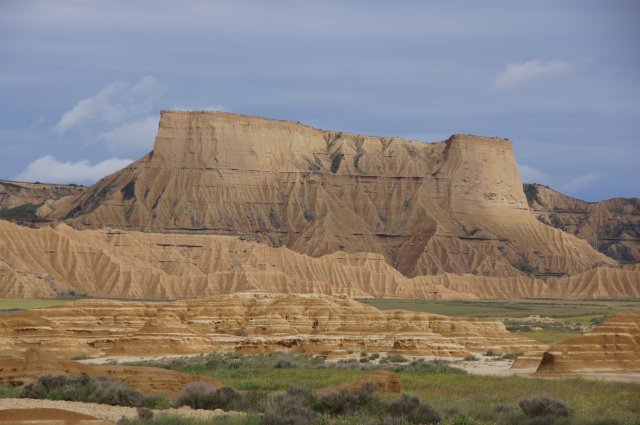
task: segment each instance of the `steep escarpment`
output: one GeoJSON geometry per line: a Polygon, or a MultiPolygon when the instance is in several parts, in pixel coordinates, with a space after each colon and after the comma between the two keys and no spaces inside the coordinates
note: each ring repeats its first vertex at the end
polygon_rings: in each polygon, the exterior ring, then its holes
{"type": "Polygon", "coordinates": [[[552,347],[545,353],[536,373],[540,375],[574,375],[578,374],[587,375],[619,374],[640,376],[640,315],[629,313],[618,313],[611,316],[601,325],[588,334],[570,339],[552,347]]]}
{"type": "Polygon", "coordinates": [[[23,350],[43,346],[56,355],[70,354],[109,355],[113,356],[185,354],[224,352],[264,353],[274,351],[286,351],[327,355],[345,355],[350,351],[386,352],[441,357],[463,357],[472,352],[481,352],[489,349],[499,352],[543,352],[547,346],[507,331],[501,322],[485,319],[450,318],[445,316],[400,310],[384,311],[357,302],[345,296],[239,293],[229,295],[164,303],[101,301],[75,301],[52,308],[27,311],[0,318],[0,349],[23,350]]]}
{"type": "Polygon", "coordinates": [[[539,221],[548,224],[585,240],[597,250],[615,259],[625,262],[640,262],[640,198],[615,198],[599,202],[591,203],[579,200],[562,194],[548,187],[537,184],[525,184],[524,188],[530,207],[539,221]]]}
{"type": "Polygon", "coordinates": [[[640,267],[616,268],[602,267],[566,278],[545,281],[527,276],[499,277],[448,274],[426,275],[408,278],[390,266],[381,254],[336,252],[317,258],[298,253],[285,247],[274,248],[266,244],[230,236],[148,233],[109,229],[77,230],[65,225],[32,229],[0,220],[0,296],[29,298],[81,295],[94,297],[164,299],[190,298],[245,291],[259,291],[271,293],[298,293],[343,294],[365,298],[445,299],[582,298],[634,298],[640,296],[640,267]]]}
{"type": "Polygon", "coordinates": [[[316,257],[337,252],[368,252],[378,254],[406,277],[441,273],[470,273],[489,276],[516,277],[527,274],[545,277],[580,273],[599,265],[613,265],[614,261],[591,248],[586,242],[537,221],[528,210],[510,140],[456,134],[444,142],[432,144],[319,130],[301,124],[222,113],[163,111],[154,149],[151,153],[117,173],[107,177],[82,194],[52,203],[38,211],[43,217],[65,220],[74,227],[109,227],[150,232],[170,232],[231,235],[262,241],[316,257]]]}

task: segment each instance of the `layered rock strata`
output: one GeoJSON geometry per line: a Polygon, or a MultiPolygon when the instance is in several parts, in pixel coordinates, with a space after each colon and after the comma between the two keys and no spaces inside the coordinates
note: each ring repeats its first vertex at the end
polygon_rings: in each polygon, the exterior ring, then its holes
{"type": "Polygon", "coordinates": [[[572,338],[552,347],[545,352],[536,374],[546,376],[579,375],[614,375],[619,374],[640,378],[640,314],[626,313],[617,313],[612,315],[602,324],[589,333],[578,337],[572,338]]]}
{"type": "Polygon", "coordinates": [[[546,281],[524,276],[508,278],[467,275],[440,274],[407,278],[387,264],[381,254],[338,252],[317,258],[295,252],[285,247],[274,248],[264,244],[228,236],[143,233],[109,229],[79,231],[65,225],[31,229],[0,220],[0,297],[49,297],[76,295],[104,298],[178,299],[191,298],[244,291],[259,291],[273,293],[304,293],[343,294],[364,298],[447,299],[494,299],[570,297],[579,298],[631,298],[640,296],[640,268],[632,266],[623,269],[604,267],[568,278],[546,281]]]}
{"type": "Polygon", "coordinates": [[[128,167],[98,182],[80,195],[44,205],[38,215],[48,219],[62,219],[76,227],[109,227],[150,232],[173,232],[235,235],[262,241],[316,257],[337,252],[368,252],[378,254],[405,276],[447,273],[518,277],[526,274],[544,277],[581,273],[598,265],[614,265],[613,261],[581,240],[537,221],[528,210],[510,140],[456,134],[444,142],[433,144],[320,130],[296,123],[215,112],[188,112],[164,111],[153,151],[128,167]]]}
{"type": "Polygon", "coordinates": [[[356,302],[345,296],[301,295],[276,295],[241,293],[212,298],[178,301],[170,303],[101,301],[75,301],[51,308],[27,311],[0,318],[0,349],[23,350],[40,346],[59,355],[136,356],[222,352],[265,353],[276,351],[287,351],[328,356],[342,356],[354,351],[386,352],[410,355],[446,357],[464,357],[470,353],[491,350],[498,352],[543,352],[547,347],[537,342],[508,332],[500,322],[483,319],[450,318],[445,316],[399,310],[384,311],[356,302]]]}

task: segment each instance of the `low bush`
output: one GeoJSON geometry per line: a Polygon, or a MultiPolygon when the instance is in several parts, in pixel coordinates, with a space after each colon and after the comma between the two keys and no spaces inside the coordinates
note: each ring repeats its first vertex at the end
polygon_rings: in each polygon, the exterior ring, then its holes
{"type": "Polygon", "coordinates": [[[380,360],[380,363],[403,363],[408,361],[404,356],[396,354],[392,354],[385,357],[380,360]]]}
{"type": "Polygon", "coordinates": [[[261,425],[305,425],[310,423],[319,416],[312,408],[313,396],[307,392],[297,387],[291,387],[286,393],[275,396],[268,405],[262,417],[261,425]]]}
{"type": "Polygon", "coordinates": [[[439,424],[442,418],[441,414],[431,406],[423,402],[418,396],[404,393],[400,399],[390,404],[389,409],[392,418],[396,418],[407,421],[414,424],[439,424]]]}
{"type": "Polygon", "coordinates": [[[150,409],[159,410],[165,410],[171,408],[173,403],[169,398],[159,395],[151,395],[144,398],[143,406],[150,409]]]}
{"type": "Polygon", "coordinates": [[[464,374],[467,372],[462,369],[453,367],[447,361],[436,359],[427,361],[423,359],[417,359],[408,364],[397,366],[391,369],[397,373],[402,372],[417,372],[422,371],[432,373],[455,374],[464,374]]]}
{"type": "Polygon", "coordinates": [[[229,387],[216,388],[205,382],[193,382],[186,385],[179,396],[174,403],[175,407],[188,406],[194,409],[205,409],[210,410],[221,409],[227,411],[235,410],[236,411],[246,411],[250,407],[247,399],[235,390],[229,387]]]}
{"type": "Polygon", "coordinates": [[[291,368],[295,367],[295,363],[290,359],[285,357],[280,357],[282,358],[277,359],[273,366],[273,367],[277,369],[280,368],[291,368]]]}
{"type": "Polygon", "coordinates": [[[143,419],[139,418],[133,419],[123,417],[117,421],[117,425],[211,425],[211,421],[173,415],[157,415],[149,419],[143,419]]]}
{"type": "Polygon", "coordinates": [[[377,384],[369,382],[358,388],[352,389],[342,389],[336,392],[332,392],[325,395],[320,398],[319,405],[321,411],[334,415],[357,411],[361,408],[369,404],[375,399],[374,394],[377,389],[377,384]]]}
{"type": "Polygon", "coordinates": [[[137,408],[137,412],[138,418],[144,421],[148,421],[152,419],[154,415],[154,412],[148,408],[143,408],[145,407],[139,408],[141,407],[137,408]]]}
{"type": "Polygon", "coordinates": [[[524,399],[519,402],[519,405],[525,415],[530,418],[547,417],[565,417],[569,416],[569,409],[563,401],[555,400],[545,396],[528,399],[524,399]]]}
{"type": "Polygon", "coordinates": [[[60,400],[90,402],[104,404],[137,407],[142,406],[145,399],[145,395],[118,382],[105,377],[92,378],[86,375],[71,377],[48,375],[42,375],[35,382],[25,385],[20,392],[20,397],[25,398],[60,400]]]}

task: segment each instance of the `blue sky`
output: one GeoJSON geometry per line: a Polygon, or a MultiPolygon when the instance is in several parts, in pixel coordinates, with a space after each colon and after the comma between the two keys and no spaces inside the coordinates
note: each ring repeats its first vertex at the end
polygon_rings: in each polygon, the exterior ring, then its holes
{"type": "Polygon", "coordinates": [[[322,1],[58,1],[0,0],[0,178],[62,182],[91,183],[152,149],[160,109],[219,110],[299,121],[321,128],[439,142],[455,132],[512,138],[524,181],[541,182],[581,199],[596,200],[618,196],[640,196],[640,48],[640,2],[631,1],[322,1]]]}

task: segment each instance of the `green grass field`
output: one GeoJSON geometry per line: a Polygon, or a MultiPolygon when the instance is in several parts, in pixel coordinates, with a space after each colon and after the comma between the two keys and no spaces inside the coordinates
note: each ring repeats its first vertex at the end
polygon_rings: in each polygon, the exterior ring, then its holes
{"type": "MultiPolygon", "coordinates": [[[[445,424],[487,424],[500,423],[495,412],[496,406],[503,405],[516,406],[521,399],[544,395],[562,400],[569,406],[571,413],[570,420],[558,423],[573,424],[584,424],[607,423],[613,418],[620,424],[637,424],[640,417],[640,385],[579,379],[548,379],[513,377],[501,377],[470,375],[448,368],[399,370],[397,365],[388,365],[389,369],[397,370],[405,392],[416,394],[443,413],[445,424]],[[457,422],[456,415],[466,415],[467,422],[457,422]]],[[[354,381],[366,373],[356,365],[354,369],[343,369],[331,367],[309,357],[298,355],[272,354],[261,356],[222,355],[203,356],[165,361],[144,362],[136,364],[174,369],[184,372],[211,376],[238,390],[248,392],[249,397],[262,404],[276,392],[285,390],[294,384],[311,391],[321,388],[354,381]],[[275,361],[283,357],[291,359],[294,366],[290,368],[274,368],[275,361]]],[[[371,423],[373,418],[361,415],[325,418],[325,424],[348,424],[371,423]]],[[[386,400],[398,399],[398,394],[383,394],[382,398],[386,400]]]]}
{"type": "Polygon", "coordinates": [[[364,303],[383,310],[400,309],[455,316],[480,317],[496,319],[508,323],[514,319],[521,319],[533,315],[552,318],[557,322],[568,325],[564,329],[548,324],[540,324],[541,329],[536,329],[522,333],[528,337],[549,345],[558,343],[581,334],[571,326],[584,325],[603,320],[610,314],[617,312],[633,312],[640,313],[640,300],[506,300],[458,301],[408,300],[386,300],[359,300],[364,303]]]}
{"type": "Polygon", "coordinates": [[[30,309],[50,307],[64,302],[66,300],[60,299],[29,299],[7,298],[0,298],[0,311],[5,310],[25,310],[30,309]]]}
{"type": "Polygon", "coordinates": [[[359,300],[359,301],[376,307],[382,310],[397,309],[426,312],[451,316],[487,317],[499,319],[522,317],[526,317],[530,315],[537,315],[551,317],[561,320],[579,323],[585,323],[596,317],[603,317],[615,312],[628,311],[640,313],[640,300],[578,300],[574,301],[544,300],[515,300],[449,301],[413,300],[370,300],[359,300]]]}

